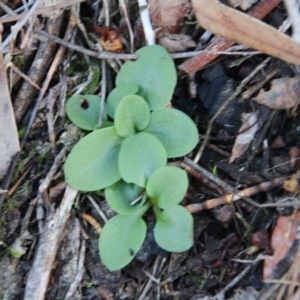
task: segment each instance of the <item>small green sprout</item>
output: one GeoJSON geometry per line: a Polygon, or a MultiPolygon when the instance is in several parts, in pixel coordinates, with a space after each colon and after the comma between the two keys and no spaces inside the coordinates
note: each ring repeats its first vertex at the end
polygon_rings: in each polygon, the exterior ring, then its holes
{"type": "Polygon", "coordinates": [[[122,67],[116,78],[116,87],[108,96],[105,111],[105,128],[97,128],[101,98],[91,95],[70,97],[67,102],[66,107],[67,114],[74,124],[85,130],[93,130],[75,145],[67,158],[64,170],[66,181],[70,186],[82,191],[95,191],[104,189],[106,201],[117,214],[106,223],[100,235],[99,244],[100,257],[108,269],[112,271],[120,269],[130,263],[142,245],[146,236],[147,226],[142,217],[151,207],[156,217],[156,224],[154,230],[155,240],[160,247],[171,252],[180,252],[188,250],[193,245],[193,218],[187,210],[179,205],[188,189],[188,178],[186,172],[176,167],[167,166],[167,159],[184,156],[192,150],[198,142],[198,134],[196,126],[190,118],[180,111],[166,107],[170,101],[176,84],[176,72],[173,60],[163,47],[157,45],[144,47],[135,53],[140,57],[135,62],[127,61],[122,67]],[[108,118],[114,119],[113,124],[108,118]]]}

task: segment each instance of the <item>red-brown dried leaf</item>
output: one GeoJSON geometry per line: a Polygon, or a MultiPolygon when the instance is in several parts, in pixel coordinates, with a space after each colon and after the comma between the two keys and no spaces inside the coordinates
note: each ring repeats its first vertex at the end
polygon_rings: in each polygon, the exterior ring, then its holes
{"type": "Polygon", "coordinates": [[[122,37],[121,33],[124,28],[124,27],[117,28],[103,27],[95,26],[91,24],[87,23],[86,22],[85,26],[87,30],[95,33],[101,35],[101,36],[100,40],[102,45],[106,51],[117,53],[123,53],[123,48],[122,37]]]}
{"type": "Polygon", "coordinates": [[[101,38],[101,43],[103,47],[104,47],[106,51],[117,53],[122,53],[123,51],[123,47],[121,34],[116,30],[112,28],[106,28],[101,38]]]}
{"type": "Polygon", "coordinates": [[[264,261],[263,274],[264,280],[270,277],[273,271],[277,265],[279,261],[283,259],[292,245],[296,237],[297,232],[297,228],[300,224],[300,211],[296,211],[298,212],[289,216],[279,216],[275,227],[272,234],[271,240],[271,244],[273,251],[273,256],[267,257],[264,261]]]}
{"type": "Polygon", "coordinates": [[[272,88],[268,91],[260,90],[258,96],[254,98],[255,101],[272,109],[287,109],[295,107],[299,103],[300,93],[300,77],[289,78],[291,77],[281,77],[283,78],[276,79],[272,81],[272,88]]]}

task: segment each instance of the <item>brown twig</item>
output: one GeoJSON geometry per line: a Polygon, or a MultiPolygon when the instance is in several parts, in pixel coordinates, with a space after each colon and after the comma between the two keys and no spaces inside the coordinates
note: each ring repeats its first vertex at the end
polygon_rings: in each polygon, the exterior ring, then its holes
{"type": "Polygon", "coordinates": [[[16,182],[9,190],[7,193],[7,196],[10,197],[15,193],[17,189],[21,184],[26,177],[29,173],[34,165],[34,163],[31,163],[16,182]]]}
{"type": "MultiPolygon", "coordinates": [[[[179,66],[179,68],[187,73],[193,73],[199,70],[209,63],[214,59],[219,56],[218,51],[226,51],[230,47],[236,42],[236,40],[223,37],[217,36],[219,37],[215,37],[206,49],[209,52],[204,52],[188,60],[179,66]]],[[[249,11],[248,15],[258,19],[262,19],[274,9],[282,0],[263,0],[259,3],[249,11]]]]}
{"type": "Polygon", "coordinates": [[[300,179],[300,172],[298,172],[293,175],[289,177],[286,176],[277,178],[273,180],[266,182],[260,184],[234,193],[227,194],[221,197],[208,200],[202,203],[192,204],[186,206],[187,210],[192,213],[199,212],[199,211],[212,209],[220,205],[229,204],[240,199],[245,197],[249,197],[255,194],[260,192],[264,192],[274,188],[282,186],[287,179],[292,178],[300,179]]]}

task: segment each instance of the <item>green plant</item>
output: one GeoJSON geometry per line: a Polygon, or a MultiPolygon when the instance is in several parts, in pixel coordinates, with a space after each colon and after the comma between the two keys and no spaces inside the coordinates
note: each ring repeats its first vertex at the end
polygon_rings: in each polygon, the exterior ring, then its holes
{"type": "Polygon", "coordinates": [[[106,223],[100,236],[99,245],[101,259],[109,270],[117,270],[127,265],[139,250],[146,236],[146,224],[142,217],[151,206],[156,217],[154,236],[159,246],[167,251],[180,252],[188,250],[193,245],[193,219],[186,209],[179,205],[188,188],[187,174],[181,169],[167,165],[167,159],[186,155],[195,147],[198,141],[197,128],[190,118],[183,113],[175,109],[166,108],[171,99],[176,83],[176,73],[173,61],[164,47],[155,45],[142,48],[136,53],[139,57],[135,62],[127,61],[122,67],[116,78],[116,88],[109,94],[105,109],[106,128],[97,128],[100,104],[100,98],[92,95],[74,96],[69,99],[66,107],[69,118],[78,126],[86,130],[95,130],[76,143],[66,161],[64,172],[68,184],[81,191],[92,191],[104,189],[107,202],[117,214],[106,223]],[[115,123],[108,123],[108,116],[113,119],[115,123]]]}

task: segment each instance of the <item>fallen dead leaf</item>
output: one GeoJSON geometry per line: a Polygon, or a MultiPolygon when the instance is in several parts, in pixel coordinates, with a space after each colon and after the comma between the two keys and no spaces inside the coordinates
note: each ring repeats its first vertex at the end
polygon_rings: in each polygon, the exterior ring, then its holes
{"type": "MultiPolygon", "coordinates": [[[[218,51],[227,51],[235,42],[235,40],[220,36],[215,36],[205,49],[205,51],[200,53],[197,55],[187,60],[183,63],[178,66],[179,69],[184,71],[189,74],[194,73],[210,63],[219,56],[218,51]]],[[[281,0],[262,0],[252,8],[251,8],[247,14],[252,17],[261,20],[267,15],[279,4],[280,4],[281,0]]]]}
{"type": "Polygon", "coordinates": [[[120,33],[116,30],[112,28],[106,28],[104,31],[102,36],[100,40],[102,45],[105,49],[107,51],[117,53],[123,53],[123,48],[122,37],[120,33]]]}
{"type": "Polygon", "coordinates": [[[192,4],[194,9],[197,20],[200,26],[213,33],[239,42],[257,50],[288,62],[300,65],[300,45],[294,42],[293,39],[282,33],[281,33],[272,27],[250,16],[230,7],[226,6],[217,0],[192,0],[192,4]]]}
{"type": "Polygon", "coordinates": [[[121,35],[121,33],[123,29],[123,27],[116,28],[93,26],[95,25],[89,23],[85,23],[85,26],[88,31],[91,32],[101,35],[100,41],[103,48],[107,51],[115,53],[123,53],[122,33],[121,35]]]}
{"type": "Polygon", "coordinates": [[[260,91],[257,97],[253,98],[255,101],[272,109],[287,109],[292,108],[298,105],[300,97],[300,77],[289,78],[291,77],[283,77],[278,79],[273,79],[271,89],[268,91],[260,90],[260,91]]]}
{"type": "Polygon", "coordinates": [[[160,36],[159,42],[161,45],[165,47],[168,51],[172,53],[177,52],[181,52],[185,51],[190,48],[196,47],[196,43],[192,40],[191,36],[183,34],[166,34],[165,36],[161,37],[160,36]]]}
{"type": "Polygon", "coordinates": [[[243,114],[242,119],[243,124],[240,129],[239,132],[241,132],[237,137],[234,144],[232,151],[231,157],[229,158],[229,162],[231,163],[237,158],[241,156],[248,148],[250,144],[254,138],[257,131],[260,127],[260,124],[257,117],[258,113],[256,111],[255,113],[251,113],[243,114]]]}
{"type": "Polygon", "coordinates": [[[18,133],[17,129],[9,91],[5,64],[4,64],[2,55],[0,55],[0,125],[1,123],[0,130],[0,179],[3,177],[7,170],[13,157],[20,151],[20,147],[19,142],[18,133]]]}
{"type": "Polygon", "coordinates": [[[152,24],[155,28],[160,28],[159,32],[163,34],[168,33],[172,34],[177,33],[187,13],[191,9],[190,1],[186,0],[149,0],[149,7],[152,24]]]}
{"type": "Polygon", "coordinates": [[[264,279],[269,279],[279,261],[283,259],[295,240],[297,233],[297,228],[300,224],[300,211],[295,212],[297,213],[287,216],[279,216],[275,227],[272,234],[271,240],[271,244],[273,251],[273,256],[266,257],[264,261],[263,274],[264,279]]]}
{"type": "Polygon", "coordinates": [[[243,10],[244,10],[244,11],[248,9],[259,0],[228,0],[228,2],[231,6],[236,8],[237,7],[238,7],[243,10]]]}

